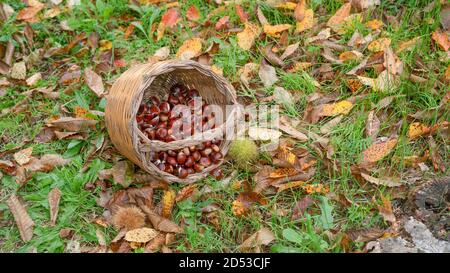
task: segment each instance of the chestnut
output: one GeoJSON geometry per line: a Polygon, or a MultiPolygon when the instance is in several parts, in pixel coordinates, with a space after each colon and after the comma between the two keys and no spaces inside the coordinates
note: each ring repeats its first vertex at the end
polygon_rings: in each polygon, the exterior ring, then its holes
{"type": "Polygon", "coordinates": [[[200,151],[202,152],[200,152],[202,156],[206,156],[205,157],[210,155],[212,153],[212,149],[210,148],[206,148],[202,150],[200,151]]]}
{"type": "Polygon", "coordinates": [[[172,150],[168,150],[167,153],[168,155],[172,157],[176,157],[177,156],[177,152],[176,152],[172,150]]]}
{"type": "Polygon", "coordinates": [[[164,102],[159,105],[159,106],[161,113],[167,113],[165,114],[169,113],[171,108],[169,103],[168,102],[164,102]]]}
{"type": "Polygon", "coordinates": [[[158,128],[156,131],[156,137],[161,140],[163,140],[167,137],[168,133],[167,135],[167,129],[163,128],[158,128]]]}
{"type": "Polygon", "coordinates": [[[181,151],[182,152],[179,152],[176,159],[177,163],[181,165],[185,164],[186,160],[187,160],[187,156],[181,151]]]}
{"type": "Polygon", "coordinates": [[[185,166],[189,168],[193,166],[195,162],[194,158],[192,157],[194,156],[188,156],[185,161],[184,163],[184,167],[185,166]]]}
{"type": "Polygon", "coordinates": [[[179,166],[178,173],[178,177],[183,179],[187,177],[189,174],[187,170],[187,169],[180,167],[179,166]]]}
{"type": "Polygon", "coordinates": [[[207,167],[211,165],[211,160],[207,157],[201,157],[199,161],[199,165],[200,164],[205,167],[207,167]]]}
{"type": "Polygon", "coordinates": [[[177,165],[177,161],[175,157],[168,156],[166,160],[167,163],[173,166],[176,166],[177,165]]]}
{"type": "Polygon", "coordinates": [[[197,163],[195,164],[194,165],[194,169],[196,172],[200,172],[203,171],[204,167],[204,166],[198,163],[197,163]]]}
{"type": "Polygon", "coordinates": [[[201,155],[198,151],[194,151],[192,154],[192,156],[194,160],[195,161],[199,161],[201,157],[201,155]]]}
{"type": "Polygon", "coordinates": [[[213,152],[210,156],[211,160],[215,163],[218,163],[223,157],[222,153],[220,151],[218,152],[213,152]]]}

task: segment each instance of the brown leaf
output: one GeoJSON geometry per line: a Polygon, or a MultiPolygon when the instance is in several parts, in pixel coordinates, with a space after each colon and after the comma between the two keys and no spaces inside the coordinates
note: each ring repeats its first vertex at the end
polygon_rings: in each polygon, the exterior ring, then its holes
{"type": "Polygon", "coordinates": [[[265,62],[263,62],[265,61],[261,62],[260,67],[258,74],[265,87],[269,87],[273,85],[274,83],[278,81],[278,77],[276,76],[276,72],[275,68],[269,65],[265,62]]]}
{"type": "Polygon", "coordinates": [[[30,21],[32,19],[44,8],[44,4],[38,2],[39,4],[32,6],[27,7],[20,10],[17,15],[16,18],[18,20],[30,21]]]}
{"type": "Polygon", "coordinates": [[[372,52],[376,52],[383,51],[391,45],[391,39],[387,38],[381,38],[371,42],[368,46],[368,50],[372,52]]]}
{"type": "Polygon", "coordinates": [[[365,163],[374,163],[380,160],[390,153],[392,149],[397,145],[398,139],[396,138],[392,138],[384,141],[379,141],[374,143],[370,146],[364,151],[363,152],[363,157],[362,162],[365,163]]]}
{"type": "Polygon", "coordinates": [[[172,212],[175,202],[175,192],[172,190],[171,189],[164,191],[164,193],[161,202],[161,216],[165,218],[170,218],[172,214],[172,212]]]}
{"type": "Polygon", "coordinates": [[[22,240],[26,242],[31,240],[33,236],[33,229],[34,223],[28,214],[25,208],[18,199],[16,195],[11,195],[9,199],[6,202],[14,217],[16,223],[18,227],[22,240]]]}
{"type": "Polygon", "coordinates": [[[228,28],[228,27],[230,16],[225,16],[221,18],[220,18],[215,25],[215,29],[218,30],[223,30],[228,28]]]}
{"type": "Polygon", "coordinates": [[[396,218],[393,212],[392,205],[389,199],[383,196],[381,196],[382,203],[383,204],[378,206],[379,213],[380,213],[385,221],[392,223],[394,223],[396,222],[396,218]]]}
{"type": "Polygon", "coordinates": [[[134,171],[134,167],[132,163],[130,161],[126,160],[121,160],[123,161],[119,161],[113,166],[112,171],[113,178],[115,182],[121,185],[126,188],[127,187],[132,183],[133,179],[134,171]]]}
{"type": "Polygon", "coordinates": [[[277,193],[279,193],[285,190],[305,186],[305,182],[300,180],[296,181],[292,181],[282,184],[280,184],[274,186],[278,188],[277,193]]]}
{"type": "Polygon", "coordinates": [[[190,184],[190,185],[183,187],[177,194],[175,198],[175,200],[177,203],[182,201],[190,197],[197,188],[197,185],[195,184],[190,184]]]}
{"type": "Polygon", "coordinates": [[[264,49],[264,55],[269,62],[274,65],[281,66],[285,65],[284,64],[282,60],[272,51],[272,47],[271,45],[267,45],[264,49]]]}
{"type": "Polygon", "coordinates": [[[96,32],[92,32],[88,37],[87,42],[87,44],[90,48],[95,49],[99,46],[98,45],[100,39],[100,35],[96,32]]]}
{"type": "Polygon", "coordinates": [[[173,28],[178,22],[180,20],[180,16],[178,10],[174,8],[171,8],[165,12],[161,19],[161,23],[170,28],[173,28]]]}
{"type": "Polygon", "coordinates": [[[70,84],[79,82],[81,78],[81,70],[78,69],[73,71],[71,70],[70,70],[64,73],[60,78],[59,83],[62,84],[68,85],[70,84]]]}
{"type": "Polygon", "coordinates": [[[316,200],[312,197],[309,195],[307,195],[297,202],[293,209],[292,216],[292,218],[290,219],[294,220],[299,219],[303,215],[307,208],[308,208],[316,202],[316,200]]]}
{"type": "Polygon", "coordinates": [[[264,15],[264,14],[259,6],[258,6],[257,10],[257,14],[258,20],[260,23],[260,24],[264,26],[264,25],[268,24],[268,21],[264,15]]]}
{"type": "Polygon", "coordinates": [[[299,47],[299,43],[298,42],[288,46],[283,53],[280,58],[282,60],[286,59],[287,58],[293,54],[299,47]]]}
{"type": "Polygon", "coordinates": [[[39,159],[35,158],[31,158],[30,162],[23,166],[26,170],[34,172],[40,171],[41,172],[47,172],[53,170],[55,167],[67,165],[72,160],[68,159],[64,159],[61,155],[55,154],[45,154],[39,159]]]}
{"type": "Polygon", "coordinates": [[[332,17],[328,20],[327,25],[327,26],[331,28],[336,32],[338,32],[342,23],[344,23],[345,19],[350,15],[351,7],[351,3],[346,3],[340,7],[332,17]]]}
{"type": "Polygon", "coordinates": [[[20,165],[22,165],[26,164],[31,160],[33,148],[31,147],[28,148],[15,153],[13,156],[14,160],[20,165]]]}
{"type": "Polygon", "coordinates": [[[11,72],[10,77],[14,79],[21,80],[27,79],[26,78],[26,65],[24,61],[15,63],[14,64],[11,69],[11,72]]]}
{"type": "Polygon", "coordinates": [[[104,87],[103,82],[101,77],[90,68],[86,68],[84,72],[84,78],[86,83],[89,87],[98,97],[102,97],[104,94],[104,87]]]}
{"type": "Polygon", "coordinates": [[[428,142],[431,152],[431,158],[433,165],[434,170],[436,171],[440,171],[443,173],[445,173],[446,169],[446,165],[439,152],[439,150],[436,143],[432,137],[430,135],[428,142]]]}
{"type": "Polygon", "coordinates": [[[14,163],[8,160],[0,160],[0,170],[8,174],[14,174],[16,167],[14,163]]]}
{"type": "Polygon", "coordinates": [[[236,13],[239,17],[241,22],[244,23],[248,22],[249,14],[244,11],[241,5],[237,5],[235,6],[236,12],[236,13]]]}
{"type": "Polygon", "coordinates": [[[135,28],[135,25],[133,24],[129,24],[125,31],[124,36],[124,38],[126,41],[133,32],[135,28]]]}
{"type": "Polygon", "coordinates": [[[152,253],[158,251],[166,242],[166,235],[162,233],[159,233],[158,235],[146,244],[145,248],[145,252],[148,253],[152,253]]]}
{"type": "Polygon", "coordinates": [[[282,122],[284,123],[279,124],[279,129],[284,132],[297,139],[301,141],[307,141],[308,139],[308,137],[304,134],[293,127],[288,123],[286,122],[282,122]]]}
{"type": "Polygon", "coordinates": [[[78,132],[85,131],[89,128],[94,128],[97,123],[97,121],[95,120],[83,118],[62,117],[62,118],[57,119],[49,122],[47,126],[55,127],[61,129],[68,130],[66,131],[78,132]]]}
{"type": "Polygon", "coordinates": [[[380,129],[380,121],[376,115],[374,110],[373,110],[369,112],[366,122],[365,130],[366,136],[371,138],[374,139],[376,138],[380,129]]]}
{"type": "Polygon", "coordinates": [[[182,233],[183,231],[184,230],[175,223],[159,215],[155,212],[144,205],[140,204],[141,209],[146,213],[153,227],[159,231],[177,233],[182,233]]]}
{"type": "Polygon", "coordinates": [[[445,51],[448,51],[450,47],[450,41],[448,36],[447,33],[439,29],[439,30],[433,32],[432,35],[432,39],[437,43],[439,47],[445,51]]]}
{"type": "Polygon", "coordinates": [[[190,6],[186,12],[186,16],[189,21],[196,21],[200,19],[200,14],[196,6],[192,5],[193,6],[190,6]]]}
{"type": "Polygon", "coordinates": [[[351,2],[352,6],[359,10],[364,10],[377,5],[380,5],[380,0],[352,0],[351,2]]]}
{"type": "Polygon", "coordinates": [[[54,226],[56,223],[57,215],[58,215],[60,199],[61,195],[61,190],[60,192],[59,188],[55,187],[49,192],[48,197],[49,206],[50,214],[51,225],[54,226]]]}
{"type": "Polygon", "coordinates": [[[372,176],[368,175],[364,173],[359,174],[367,181],[371,183],[376,185],[380,185],[390,187],[397,187],[402,185],[402,183],[395,180],[393,179],[395,178],[376,178],[372,176]]]}
{"type": "Polygon", "coordinates": [[[239,194],[235,201],[233,201],[232,206],[232,210],[233,214],[239,217],[246,215],[254,204],[258,203],[262,205],[266,204],[267,202],[261,195],[255,192],[251,191],[246,191],[239,194]]]}
{"type": "Polygon", "coordinates": [[[261,252],[261,246],[270,244],[274,239],[275,241],[275,237],[272,231],[271,231],[267,228],[263,227],[248,238],[238,247],[240,251],[245,252],[257,252],[257,253],[261,252]]]}
{"type": "Polygon", "coordinates": [[[450,5],[447,1],[447,4],[442,6],[441,5],[440,19],[443,29],[447,30],[446,31],[450,30],[450,5]]]}

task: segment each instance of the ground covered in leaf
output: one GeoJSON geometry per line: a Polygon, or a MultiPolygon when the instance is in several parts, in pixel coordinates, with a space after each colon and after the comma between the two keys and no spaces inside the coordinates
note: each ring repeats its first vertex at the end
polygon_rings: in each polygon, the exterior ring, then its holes
{"type": "Polygon", "coordinates": [[[389,0],[230,1],[76,0],[61,1],[7,0],[0,5],[0,252],[369,252],[449,252],[449,156],[448,147],[450,60],[449,42],[450,8],[447,1],[389,0]],[[243,166],[229,157],[221,167],[224,175],[221,179],[207,178],[188,186],[155,181],[117,152],[110,141],[104,125],[104,109],[109,89],[119,75],[135,64],[176,58],[192,59],[209,66],[233,84],[243,105],[280,105],[279,128],[249,132],[256,140],[260,151],[257,160],[243,166]],[[275,151],[265,151],[266,140],[280,136],[281,143],[275,151]]]}

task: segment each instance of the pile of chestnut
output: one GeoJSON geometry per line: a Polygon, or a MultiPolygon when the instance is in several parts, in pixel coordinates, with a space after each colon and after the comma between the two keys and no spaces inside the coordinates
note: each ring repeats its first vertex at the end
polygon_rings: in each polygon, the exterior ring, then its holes
{"type": "MultiPolygon", "coordinates": [[[[154,96],[150,97],[148,101],[141,104],[138,111],[136,118],[139,129],[151,140],[157,140],[168,142],[185,138],[195,133],[215,128],[214,114],[207,111],[208,105],[200,96],[196,89],[189,89],[182,84],[177,83],[170,88],[170,92],[165,100],[160,100],[154,96]],[[191,112],[190,121],[177,111],[171,111],[178,105],[185,105],[191,112]]],[[[156,152],[150,152],[150,161],[154,164],[161,170],[174,175],[182,179],[191,174],[201,172],[212,164],[217,163],[223,158],[220,148],[221,140],[212,139],[197,145],[176,150],[172,150],[156,152]]],[[[221,179],[223,176],[221,169],[217,168],[209,173],[217,179],[221,179]]]]}

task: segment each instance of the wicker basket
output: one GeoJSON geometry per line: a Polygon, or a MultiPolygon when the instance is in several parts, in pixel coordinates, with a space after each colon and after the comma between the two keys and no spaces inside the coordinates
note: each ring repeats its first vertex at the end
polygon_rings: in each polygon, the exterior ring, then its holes
{"type": "MultiPolygon", "coordinates": [[[[105,121],[111,140],[117,149],[126,157],[156,178],[169,182],[192,183],[208,175],[209,172],[219,166],[223,161],[205,168],[202,172],[190,174],[185,180],[160,170],[149,160],[149,151],[161,151],[176,150],[199,144],[206,140],[211,140],[223,136],[227,126],[234,126],[233,119],[239,118],[242,113],[237,106],[221,125],[200,135],[197,134],[185,139],[168,142],[148,139],[139,129],[136,120],[136,115],[141,102],[146,100],[151,96],[162,98],[167,94],[171,86],[176,83],[182,83],[188,87],[197,89],[202,97],[207,103],[218,105],[225,109],[226,105],[238,105],[234,88],[222,76],[218,75],[205,66],[193,61],[164,61],[156,63],[138,65],[131,68],[120,76],[113,85],[107,97],[107,102],[105,112],[105,121]]],[[[220,146],[221,152],[225,157],[231,142],[224,138],[220,146]]]]}

